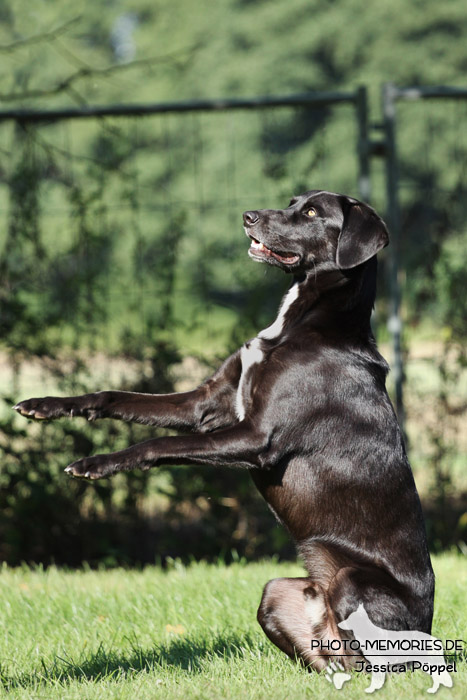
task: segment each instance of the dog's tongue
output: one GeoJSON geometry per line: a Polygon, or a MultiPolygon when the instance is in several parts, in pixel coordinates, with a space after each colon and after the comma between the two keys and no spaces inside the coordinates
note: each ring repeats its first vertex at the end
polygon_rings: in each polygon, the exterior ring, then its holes
{"type": "Polygon", "coordinates": [[[277,253],[270,251],[272,256],[279,260],[279,261],[283,262],[287,264],[292,264],[298,261],[299,260],[299,256],[291,253],[287,255],[281,255],[277,253]]]}
{"type": "Polygon", "coordinates": [[[287,264],[293,264],[299,259],[299,255],[290,254],[286,254],[282,255],[273,251],[266,247],[263,243],[258,241],[255,239],[251,239],[251,244],[250,248],[254,250],[259,251],[266,255],[274,258],[278,260],[287,264]]]}

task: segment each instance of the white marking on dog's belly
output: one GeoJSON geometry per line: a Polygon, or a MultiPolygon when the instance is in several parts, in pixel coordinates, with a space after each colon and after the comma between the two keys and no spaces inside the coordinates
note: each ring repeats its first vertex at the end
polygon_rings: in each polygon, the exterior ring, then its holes
{"type": "Polygon", "coordinates": [[[247,374],[251,367],[263,361],[264,357],[264,353],[262,349],[262,339],[270,340],[279,336],[282,332],[286,313],[298,296],[299,290],[299,284],[297,281],[289,290],[285,296],[279,310],[276,320],[269,326],[260,332],[257,337],[242,347],[241,352],[242,372],[237,389],[236,400],[236,409],[237,417],[242,421],[245,417],[245,405],[243,395],[244,386],[247,374]]]}

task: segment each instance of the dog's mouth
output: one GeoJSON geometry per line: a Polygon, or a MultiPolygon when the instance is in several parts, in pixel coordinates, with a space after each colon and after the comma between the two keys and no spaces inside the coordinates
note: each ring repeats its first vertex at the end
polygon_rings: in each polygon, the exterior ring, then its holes
{"type": "Polygon", "coordinates": [[[280,252],[272,250],[256,239],[249,233],[247,234],[251,240],[251,244],[248,253],[250,257],[265,261],[272,258],[286,265],[291,265],[297,262],[300,258],[300,256],[291,252],[280,252]]]}

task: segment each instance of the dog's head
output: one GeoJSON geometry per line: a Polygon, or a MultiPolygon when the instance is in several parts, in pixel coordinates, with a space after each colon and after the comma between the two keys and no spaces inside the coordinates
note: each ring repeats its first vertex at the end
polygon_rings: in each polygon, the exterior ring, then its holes
{"type": "Polygon", "coordinates": [[[247,211],[243,215],[245,232],[251,240],[249,255],[255,260],[278,266],[285,271],[299,274],[311,270],[315,272],[352,269],[376,255],[389,241],[387,229],[383,221],[370,206],[348,196],[317,190],[312,190],[293,198],[287,209],[247,211]]]}

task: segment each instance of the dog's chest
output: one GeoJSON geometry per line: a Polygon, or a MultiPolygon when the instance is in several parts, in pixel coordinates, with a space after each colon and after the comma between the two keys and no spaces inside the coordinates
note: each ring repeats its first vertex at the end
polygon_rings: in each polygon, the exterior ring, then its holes
{"type": "Polygon", "coordinates": [[[273,324],[260,332],[257,337],[243,345],[241,352],[242,371],[237,390],[236,399],[236,411],[238,419],[242,421],[245,417],[251,386],[251,373],[254,367],[262,362],[266,359],[265,345],[262,341],[270,341],[279,338],[283,330],[285,320],[285,316],[292,303],[298,298],[299,284],[295,283],[289,290],[283,301],[276,319],[273,324]]]}
{"type": "Polygon", "coordinates": [[[262,341],[259,336],[244,345],[241,349],[242,372],[238,386],[236,398],[236,409],[237,417],[242,421],[245,417],[245,407],[247,399],[247,383],[252,367],[262,362],[264,358],[264,353],[262,349],[262,341]]]}

